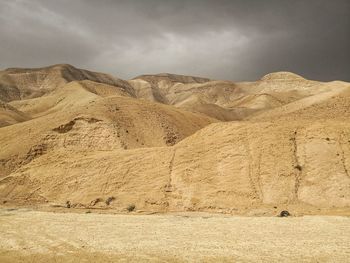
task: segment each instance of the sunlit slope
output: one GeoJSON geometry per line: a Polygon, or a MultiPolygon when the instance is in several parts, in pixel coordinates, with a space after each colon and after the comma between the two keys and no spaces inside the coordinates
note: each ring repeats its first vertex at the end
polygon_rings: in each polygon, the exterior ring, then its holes
{"type": "Polygon", "coordinates": [[[152,75],[142,76],[134,79],[128,82],[134,87],[136,97],[171,105],[191,111],[202,113],[214,118],[224,121],[241,120],[249,118],[253,120],[260,115],[265,119],[265,116],[269,117],[279,116],[306,108],[326,101],[333,98],[347,89],[350,89],[349,83],[339,81],[329,82],[320,82],[306,79],[293,73],[287,72],[278,72],[269,74],[254,82],[243,82],[215,81],[207,79],[199,78],[200,81],[194,81],[196,77],[188,77],[187,82],[185,77],[177,79],[176,77],[171,78],[157,75],[152,75]]]}
{"type": "Polygon", "coordinates": [[[123,149],[172,145],[205,126],[215,121],[206,116],[183,111],[169,106],[135,99],[129,96],[112,95],[107,97],[96,95],[110,90],[110,86],[98,84],[93,87],[95,93],[90,92],[85,83],[71,82],[43,97],[19,102],[19,108],[35,117],[31,120],[2,128],[0,135],[1,152],[0,157],[2,167],[1,172],[3,176],[40,155],[52,150],[62,149],[66,151],[86,151],[123,149]]]}
{"type": "Polygon", "coordinates": [[[56,149],[40,156],[0,181],[0,195],[2,199],[20,203],[44,202],[64,204],[68,200],[75,206],[88,207],[111,207],[122,210],[129,204],[135,204],[138,209],[153,211],[216,211],[244,213],[252,210],[280,208],[289,208],[299,213],[316,212],[320,209],[327,211],[338,209],[348,209],[350,205],[350,179],[349,175],[350,159],[350,127],[348,123],[329,121],[325,123],[296,122],[283,125],[266,122],[256,123],[243,122],[219,123],[210,125],[172,147],[143,148],[126,150],[72,152],[56,149]],[[113,197],[113,202],[106,205],[105,201],[113,197]]]}
{"type": "Polygon", "coordinates": [[[47,67],[30,69],[22,68],[11,68],[1,71],[0,72],[0,99],[6,102],[16,100],[39,97],[66,84],[67,83],[73,81],[90,80],[95,82],[107,84],[120,87],[132,93],[132,89],[126,81],[113,77],[107,74],[94,72],[76,68],[67,64],[59,64],[47,67]]]}
{"type": "Polygon", "coordinates": [[[322,82],[310,80],[289,72],[272,73],[255,82],[232,82],[169,74],[145,75],[126,81],[103,74],[77,69],[68,65],[58,65],[40,69],[10,69],[1,73],[0,142],[0,202],[31,205],[36,204],[65,205],[68,200],[72,206],[94,208],[112,208],[122,211],[129,205],[134,204],[137,209],[149,211],[207,211],[252,214],[270,214],[277,209],[289,209],[299,214],[316,213],[346,213],[350,208],[350,84],[342,81],[322,82]],[[45,73],[46,77],[40,78],[45,73]]]}

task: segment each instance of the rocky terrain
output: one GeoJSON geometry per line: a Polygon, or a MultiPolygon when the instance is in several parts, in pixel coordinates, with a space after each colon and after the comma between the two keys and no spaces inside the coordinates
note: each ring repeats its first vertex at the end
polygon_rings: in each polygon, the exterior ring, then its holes
{"type": "Polygon", "coordinates": [[[271,73],[254,82],[234,82],[171,74],[143,75],[130,80],[124,80],[105,74],[78,69],[70,65],[56,65],[45,68],[31,69],[8,69],[0,72],[0,201],[2,205],[109,209],[126,213],[130,207],[137,211],[160,212],[198,211],[253,215],[275,215],[279,210],[287,209],[296,215],[307,214],[350,214],[350,83],[340,81],[324,82],[309,80],[289,72],[271,73]]]}

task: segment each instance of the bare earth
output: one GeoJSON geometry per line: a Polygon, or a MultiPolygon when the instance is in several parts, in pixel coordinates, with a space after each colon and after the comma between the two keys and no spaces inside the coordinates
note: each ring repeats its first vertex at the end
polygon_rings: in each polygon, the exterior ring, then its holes
{"type": "Polygon", "coordinates": [[[275,215],[277,211],[288,210],[294,215],[349,215],[350,209],[350,83],[340,81],[322,82],[306,79],[291,72],[277,72],[265,75],[259,80],[251,82],[234,82],[170,74],[143,75],[130,80],[124,80],[105,74],[76,68],[66,63],[42,68],[14,68],[0,71],[0,205],[33,207],[37,205],[46,206],[114,210],[124,213],[131,204],[138,210],[161,213],[190,211],[242,215],[275,215]]]}
{"type": "Polygon", "coordinates": [[[309,80],[290,72],[273,72],[253,82],[234,82],[165,73],[139,76],[130,80],[124,80],[110,75],[77,68],[66,63],[42,68],[12,68],[0,71],[0,262],[255,262],[350,262],[350,83],[339,81],[324,82],[309,80]],[[287,209],[293,217],[279,218],[275,216],[287,209]]]}
{"type": "Polygon", "coordinates": [[[0,209],[0,262],[155,262],[298,262],[349,262],[350,254],[350,218],[338,216],[311,216],[282,218],[272,217],[239,217],[200,213],[187,213],[167,215],[125,215],[39,212],[27,209],[0,209]]]}

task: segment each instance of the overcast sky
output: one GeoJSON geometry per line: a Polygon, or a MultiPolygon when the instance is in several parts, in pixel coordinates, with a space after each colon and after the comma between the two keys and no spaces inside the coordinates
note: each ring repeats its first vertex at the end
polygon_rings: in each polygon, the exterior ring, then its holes
{"type": "Polygon", "coordinates": [[[62,63],[68,63],[82,68],[109,73],[125,79],[144,74],[165,72],[203,76],[217,79],[240,80],[254,80],[269,72],[280,71],[291,71],[311,79],[328,80],[340,79],[350,81],[350,0],[178,0],[8,0],[0,0],[0,68],[17,67],[36,67],[62,63]]]}

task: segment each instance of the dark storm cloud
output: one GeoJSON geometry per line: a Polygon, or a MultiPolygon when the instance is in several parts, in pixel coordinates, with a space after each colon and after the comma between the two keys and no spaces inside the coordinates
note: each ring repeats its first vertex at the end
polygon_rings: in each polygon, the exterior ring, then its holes
{"type": "Polygon", "coordinates": [[[239,1],[231,0],[176,0],[131,0],[125,1],[113,0],[0,0],[0,64],[1,68],[12,67],[30,67],[61,63],[69,63],[79,67],[106,72],[125,78],[147,73],[169,72],[183,74],[201,75],[219,79],[244,80],[256,79],[269,72],[283,70],[292,71],[309,78],[325,80],[340,79],[350,81],[350,1],[346,0],[270,0],[244,0],[239,1]]]}

